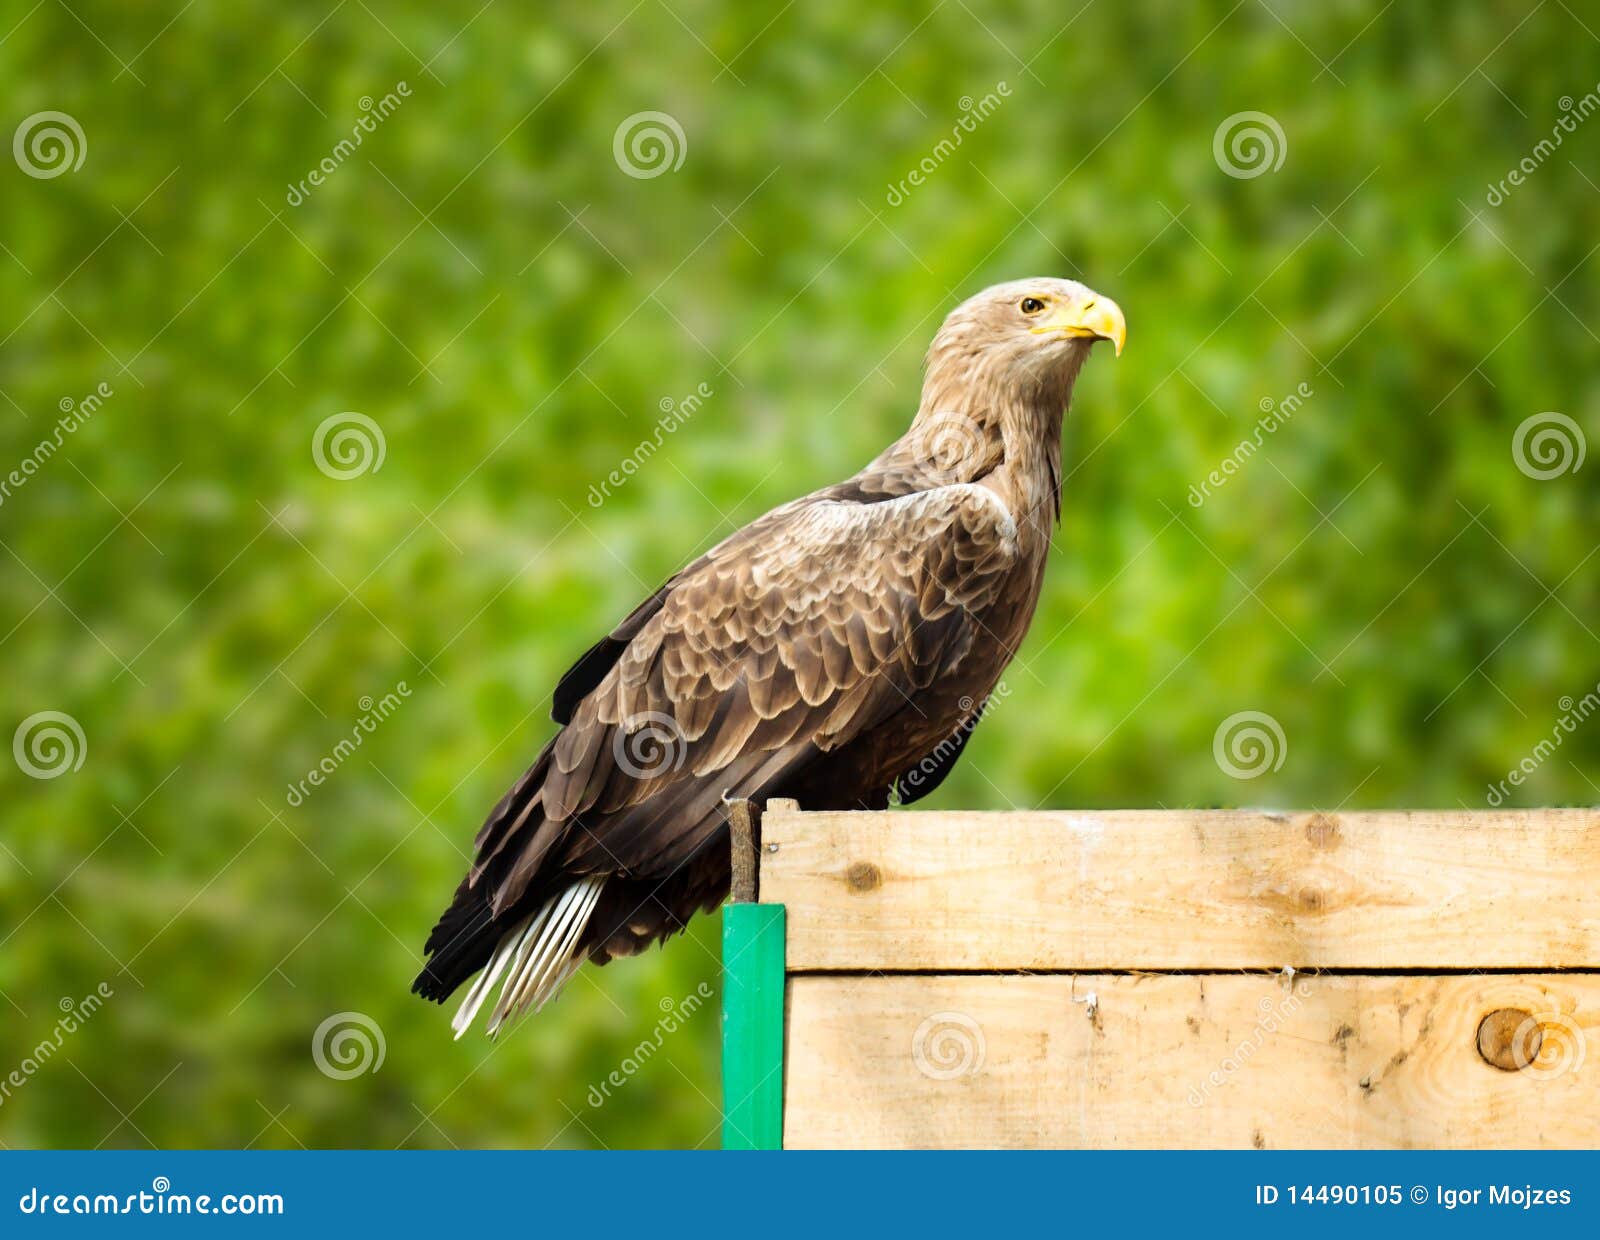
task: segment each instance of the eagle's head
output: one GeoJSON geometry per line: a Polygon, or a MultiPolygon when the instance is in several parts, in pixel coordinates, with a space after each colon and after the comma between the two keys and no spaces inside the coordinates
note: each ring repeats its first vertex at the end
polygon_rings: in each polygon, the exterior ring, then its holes
{"type": "Polygon", "coordinates": [[[925,393],[938,392],[937,400],[945,400],[953,386],[1041,395],[1047,401],[1067,392],[1093,342],[1108,339],[1119,355],[1126,340],[1126,321],[1117,303],[1075,281],[1050,277],[1034,277],[995,285],[966,300],[949,314],[933,341],[928,354],[928,383],[925,393]]]}
{"type": "Polygon", "coordinates": [[[1126,322],[1117,303],[1077,282],[1059,278],[1039,277],[1012,281],[990,287],[962,303],[947,318],[934,343],[935,350],[948,346],[1003,354],[1030,366],[1036,356],[1061,356],[1071,347],[1085,348],[1095,340],[1110,340],[1119,356],[1126,339],[1126,322]]]}

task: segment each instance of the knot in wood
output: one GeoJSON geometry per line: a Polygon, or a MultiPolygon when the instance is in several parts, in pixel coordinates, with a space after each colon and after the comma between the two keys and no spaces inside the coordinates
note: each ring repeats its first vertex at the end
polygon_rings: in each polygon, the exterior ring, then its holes
{"type": "Polygon", "coordinates": [[[1537,1019],[1525,1009],[1506,1007],[1489,1012],[1481,1021],[1477,1033],[1477,1046],[1482,1059],[1501,1071],[1514,1072],[1527,1068],[1537,1060],[1543,1041],[1543,1031],[1537,1019]]]}

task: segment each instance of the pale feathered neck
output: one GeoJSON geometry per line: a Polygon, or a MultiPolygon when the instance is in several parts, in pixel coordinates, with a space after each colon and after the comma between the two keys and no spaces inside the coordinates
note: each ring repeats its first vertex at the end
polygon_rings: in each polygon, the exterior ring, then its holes
{"type": "Polygon", "coordinates": [[[1088,350],[1080,345],[1063,354],[1043,347],[1017,356],[980,345],[977,332],[958,329],[942,331],[930,349],[918,413],[903,443],[912,446],[931,428],[945,428],[953,417],[970,424],[990,447],[974,455],[974,465],[982,464],[966,482],[986,478],[1018,514],[1046,526],[1059,516],[1062,423],[1074,384],[1088,350]]]}
{"type": "Polygon", "coordinates": [[[976,323],[947,323],[929,347],[918,417],[921,421],[941,413],[960,413],[986,424],[993,422],[1013,432],[1026,432],[1041,438],[1059,439],[1062,417],[1088,349],[1080,345],[1064,351],[1027,342],[1018,350],[996,349],[976,323]]]}

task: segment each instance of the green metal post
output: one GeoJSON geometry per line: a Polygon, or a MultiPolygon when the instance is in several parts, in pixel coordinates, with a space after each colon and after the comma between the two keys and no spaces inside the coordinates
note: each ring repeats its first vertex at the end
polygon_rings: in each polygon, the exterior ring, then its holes
{"type": "Polygon", "coordinates": [[[785,971],[785,907],[779,904],[731,903],[723,908],[723,1149],[782,1149],[785,971]]]}

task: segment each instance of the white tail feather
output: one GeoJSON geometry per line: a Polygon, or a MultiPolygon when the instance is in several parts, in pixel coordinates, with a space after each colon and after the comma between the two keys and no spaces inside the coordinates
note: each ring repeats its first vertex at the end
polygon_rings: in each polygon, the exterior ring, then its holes
{"type": "Polygon", "coordinates": [[[591,913],[603,880],[585,879],[566,891],[539,936],[535,946],[516,978],[508,982],[489,1029],[490,1034],[496,1033],[506,1020],[522,1013],[542,990],[551,973],[566,963],[573,945],[591,913]]]}
{"type": "Polygon", "coordinates": [[[580,966],[582,961],[579,957],[570,957],[551,983],[547,991],[537,1002],[534,1007],[534,1013],[539,1012],[548,1001],[558,995],[567,982],[580,966]]]}
{"type": "Polygon", "coordinates": [[[566,931],[559,944],[542,966],[538,973],[532,976],[519,1005],[519,1011],[524,1011],[531,1005],[541,1008],[570,974],[568,966],[573,964],[573,949],[597,902],[602,884],[595,881],[579,898],[569,916],[566,931]]]}
{"type": "Polygon", "coordinates": [[[457,1040],[465,1033],[476,1016],[477,1012],[492,990],[494,982],[502,972],[508,969],[507,984],[517,972],[531,947],[532,941],[548,918],[552,904],[548,902],[535,913],[528,916],[502,938],[489,967],[480,977],[481,989],[476,983],[458,1014],[454,1023],[457,1040]]]}
{"type": "MultiPolygon", "coordinates": [[[[506,980],[502,987],[502,1004],[504,993],[520,970],[536,939],[540,934],[550,915],[551,907],[548,902],[522,923],[524,927],[519,934],[515,929],[504,937],[497,953],[503,953],[506,965],[505,972],[506,980]]],[[[485,999],[492,986],[492,981],[485,991],[485,999]]]]}
{"type": "Polygon", "coordinates": [[[488,1032],[493,1037],[509,1018],[531,1007],[540,1008],[557,994],[583,961],[574,952],[577,943],[592,914],[606,879],[598,877],[580,879],[509,930],[497,946],[491,960],[470,988],[452,1022],[458,1039],[469,1028],[503,974],[505,980],[489,1018],[488,1032]]]}
{"type": "Polygon", "coordinates": [[[560,931],[559,927],[580,893],[578,885],[574,885],[547,903],[539,913],[539,930],[526,936],[526,942],[513,964],[502,987],[500,997],[490,1015],[487,1031],[493,1037],[504,1022],[513,1012],[530,974],[539,964],[540,957],[549,950],[560,931]]]}
{"type": "Polygon", "coordinates": [[[528,928],[533,919],[531,915],[517,924],[500,942],[489,964],[474,981],[452,1021],[456,1039],[460,1039],[470,1026],[511,956],[526,934],[528,928]]]}

